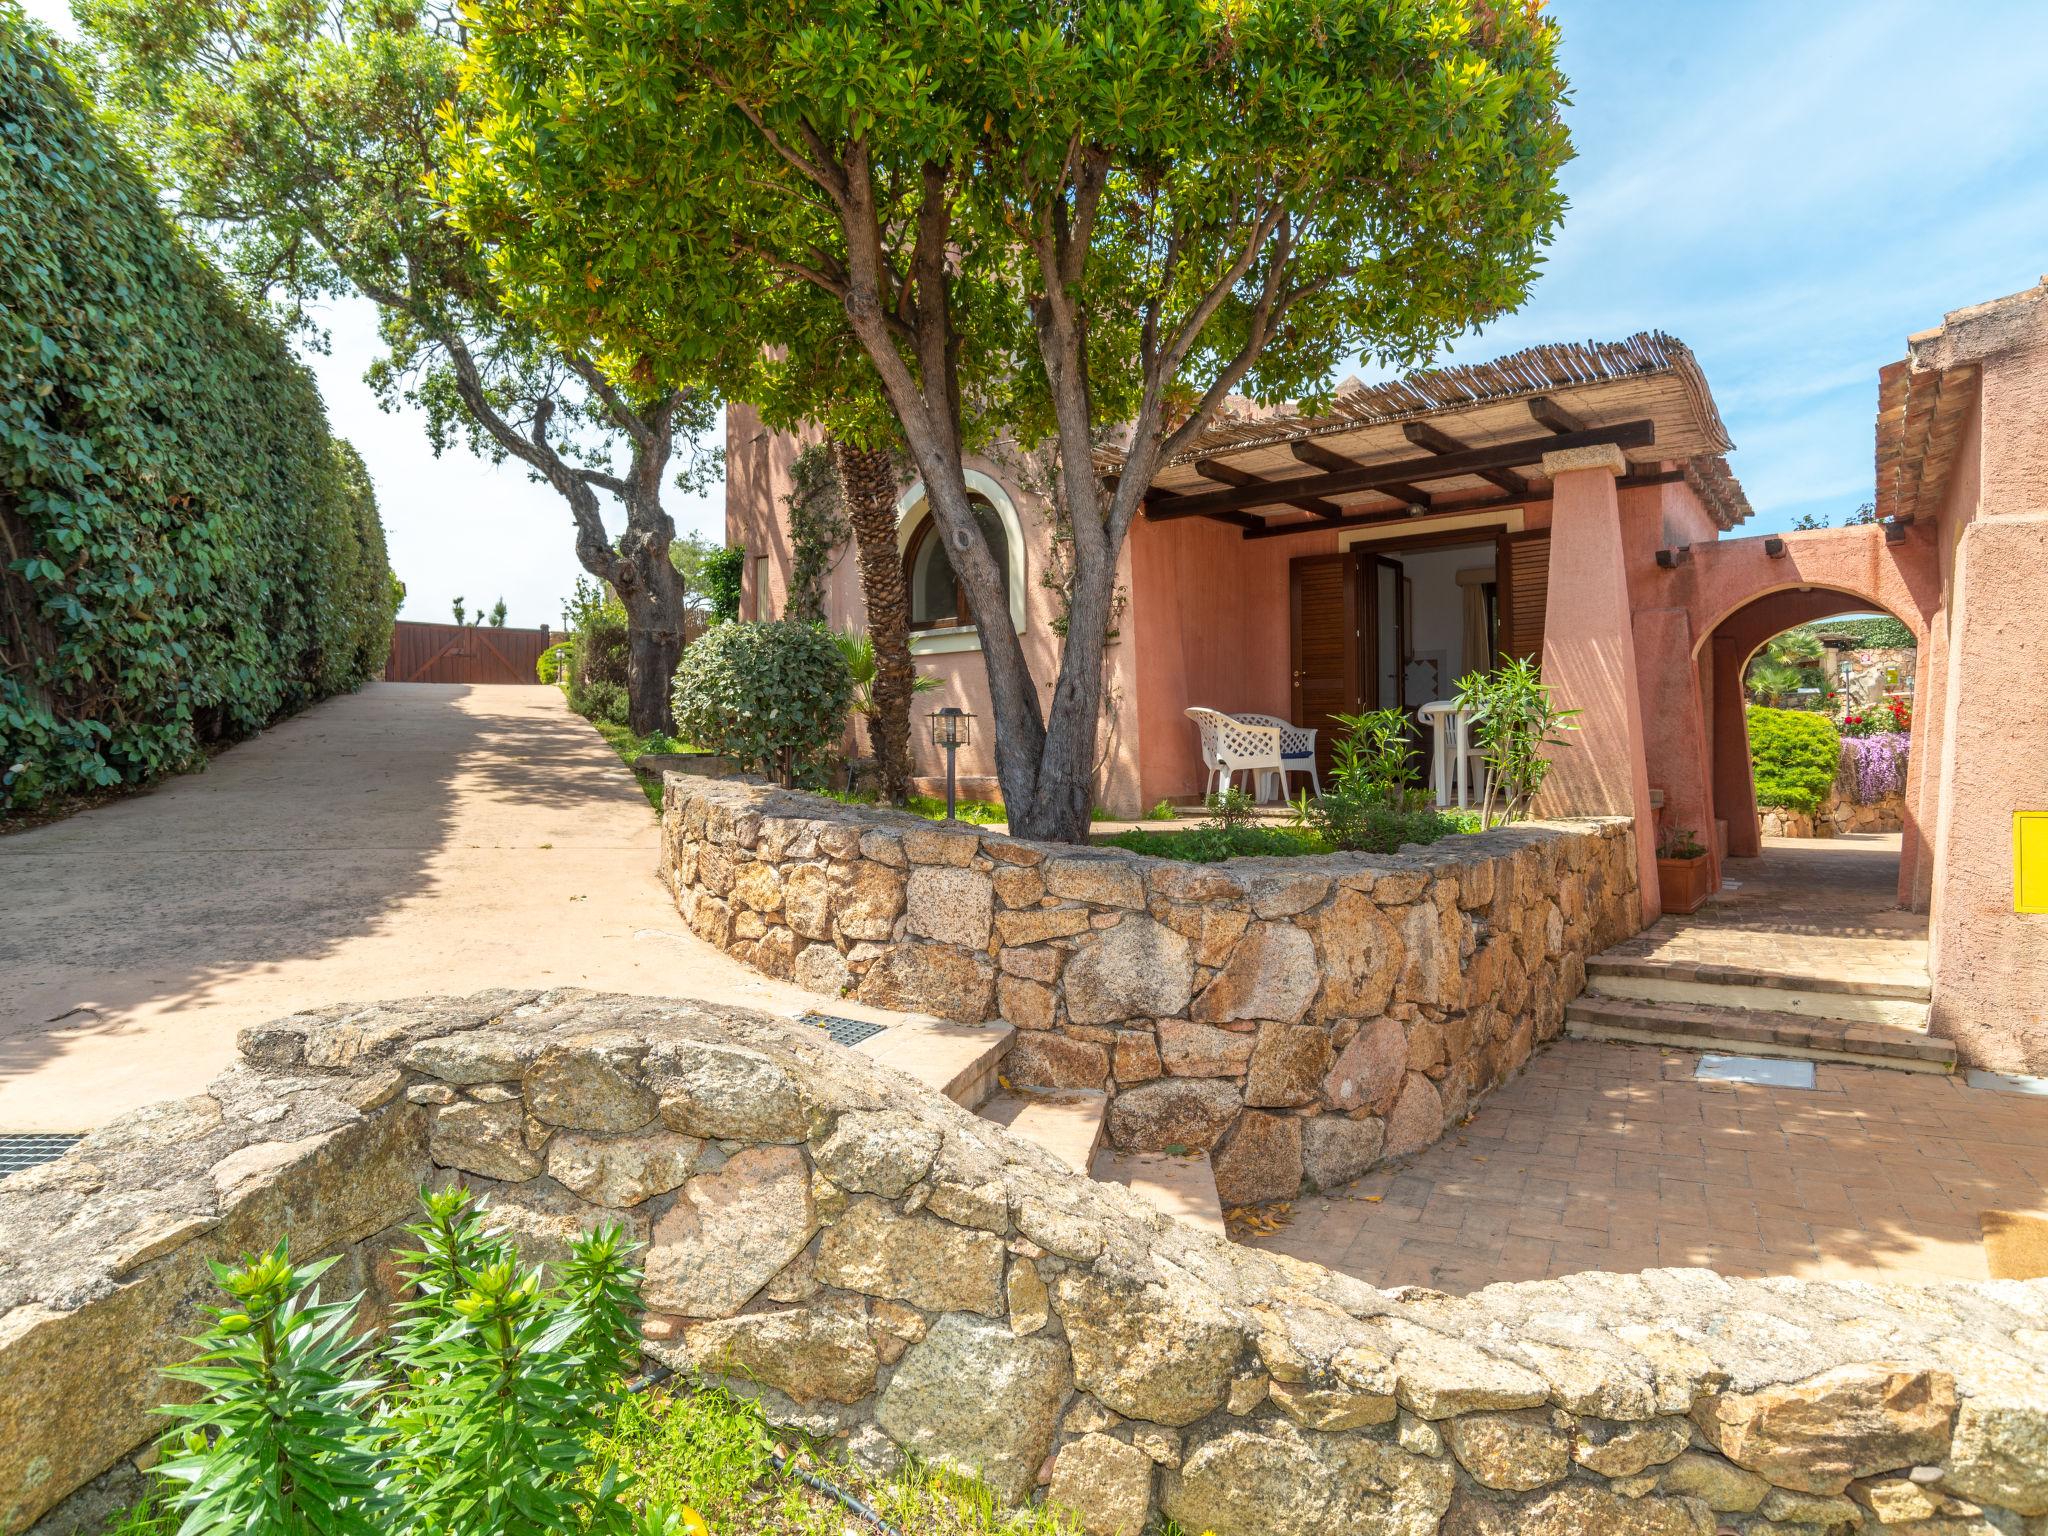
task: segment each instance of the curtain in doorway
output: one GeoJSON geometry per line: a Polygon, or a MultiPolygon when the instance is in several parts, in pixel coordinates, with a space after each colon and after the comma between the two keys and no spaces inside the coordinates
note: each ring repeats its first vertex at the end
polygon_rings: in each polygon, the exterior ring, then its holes
{"type": "Polygon", "coordinates": [[[1462,596],[1461,651],[1463,672],[1491,670],[1495,650],[1491,606],[1488,600],[1496,575],[1489,567],[1458,571],[1456,578],[1462,596]]]}

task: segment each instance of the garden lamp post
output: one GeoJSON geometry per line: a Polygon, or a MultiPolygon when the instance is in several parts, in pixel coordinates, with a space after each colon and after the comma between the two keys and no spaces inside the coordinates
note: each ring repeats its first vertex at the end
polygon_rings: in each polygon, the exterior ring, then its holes
{"type": "Polygon", "coordinates": [[[956,820],[956,755],[958,748],[970,743],[972,715],[958,707],[949,705],[929,715],[933,743],[945,749],[947,764],[947,821],[956,820]]]}

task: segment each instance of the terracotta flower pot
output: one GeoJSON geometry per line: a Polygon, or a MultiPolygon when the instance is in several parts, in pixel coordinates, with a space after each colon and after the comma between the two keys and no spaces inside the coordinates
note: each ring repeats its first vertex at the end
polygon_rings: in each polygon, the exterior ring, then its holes
{"type": "Polygon", "coordinates": [[[1700,908],[1712,893],[1710,881],[1710,860],[1703,852],[1691,858],[1673,858],[1659,857],[1656,862],[1662,910],[1667,913],[1690,913],[1700,908]]]}

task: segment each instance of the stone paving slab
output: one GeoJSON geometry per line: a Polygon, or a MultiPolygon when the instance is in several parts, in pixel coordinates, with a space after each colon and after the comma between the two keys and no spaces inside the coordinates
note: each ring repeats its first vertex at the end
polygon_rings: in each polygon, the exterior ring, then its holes
{"type": "Polygon", "coordinates": [[[1978,1213],[1988,1209],[2048,1212],[2048,1106],[2038,1099],[1971,1088],[1959,1078],[1821,1063],[1813,1091],[1695,1081],[1697,1054],[1648,1046],[1562,1040],[1539,1053],[1524,1074],[1489,1097],[1470,1122],[1435,1146],[1328,1196],[1302,1198],[1288,1228],[1251,1244],[1326,1264],[1378,1286],[1420,1285],[1461,1295],[1499,1281],[1537,1280],[1592,1270],[1634,1271],[1661,1266],[1705,1266],[1736,1276],[1934,1280],[1987,1278],[1978,1213]]]}

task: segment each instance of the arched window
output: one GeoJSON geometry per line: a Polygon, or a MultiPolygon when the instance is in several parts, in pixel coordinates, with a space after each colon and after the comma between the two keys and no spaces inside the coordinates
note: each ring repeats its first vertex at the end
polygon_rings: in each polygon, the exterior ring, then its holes
{"type": "MultiPolygon", "coordinates": [[[[909,627],[915,631],[968,625],[974,623],[966,590],[955,574],[941,530],[928,508],[909,538],[904,554],[909,601],[909,627]]],[[[978,492],[970,492],[969,501],[994,561],[1006,600],[1010,597],[1011,557],[1009,534],[1005,522],[989,499],[978,492]]]]}

